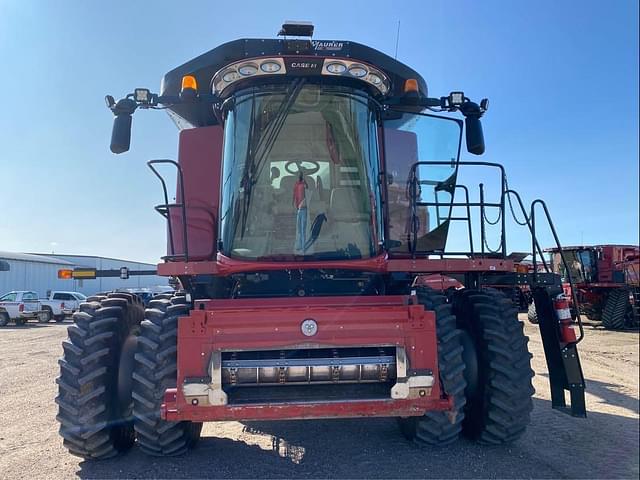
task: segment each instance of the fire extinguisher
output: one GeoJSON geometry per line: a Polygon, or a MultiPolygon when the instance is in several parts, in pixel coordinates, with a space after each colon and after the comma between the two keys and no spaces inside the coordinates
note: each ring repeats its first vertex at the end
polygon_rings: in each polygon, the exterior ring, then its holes
{"type": "Polygon", "coordinates": [[[555,298],[553,303],[557,318],[559,323],[560,337],[563,342],[568,343],[576,341],[576,335],[573,329],[573,325],[571,313],[568,299],[564,294],[560,294],[555,298]]]}

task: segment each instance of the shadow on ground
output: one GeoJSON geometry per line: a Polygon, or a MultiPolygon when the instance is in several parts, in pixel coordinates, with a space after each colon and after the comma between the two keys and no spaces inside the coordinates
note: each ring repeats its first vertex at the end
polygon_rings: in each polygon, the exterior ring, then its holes
{"type": "Polygon", "coordinates": [[[26,324],[22,325],[9,324],[4,326],[0,327],[0,332],[3,330],[22,330],[42,328],[53,327],[65,325],[65,326],[71,324],[68,322],[61,322],[59,323],[55,322],[45,323],[27,322],[26,324]]]}
{"type": "MultiPolygon", "coordinates": [[[[588,419],[577,419],[551,409],[549,400],[534,399],[532,425],[522,439],[510,446],[495,447],[481,446],[465,438],[446,448],[418,447],[405,440],[399,432],[394,419],[364,419],[266,422],[245,422],[241,440],[226,438],[204,437],[195,449],[182,457],[166,458],[147,457],[137,448],[118,458],[100,462],[82,461],[78,473],[82,479],[105,478],[201,478],[205,477],[228,478],[460,478],[531,478],[638,477],[638,418],[590,412],[588,419]]],[[[601,385],[603,395],[610,391],[606,384],[601,385]]]]}
{"type": "MultiPolygon", "coordinates": [[[[640,414],[640,403],[639,399],[618,390],[625,387],[618,384],[598,381],[590,379],[585,379],[586,385],[586,390],[588,393],[597,397],[604,403],[626,409],[636,414],[640,414]]],[[[548,379],[548,374],[539,374],[539,375],[548,379]]],[[[565,395],[568,404],[568,395],[565,395]]]]}

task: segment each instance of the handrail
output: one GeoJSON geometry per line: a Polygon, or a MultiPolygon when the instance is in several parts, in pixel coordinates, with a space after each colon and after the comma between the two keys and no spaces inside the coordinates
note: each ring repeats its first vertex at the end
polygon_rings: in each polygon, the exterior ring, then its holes
{"type": "MultiPolygon", "coordinates": [[[[540,246],[535,235],[535,229],[532,228],[531,221],[530,217],[527,215],[525,207],[523,202],[518,192],[509,189],[504,192],[508,199],[509,196],[514,196],[516,199],[523,215],[525,219],[526,224],[532,236],[533,244],[533,249],[537,250],[541,258],[544,267],[546,272],[550,272],[551,271],[544,258],[543,251],[540,246]]],[[[534,268],[535,271],[535,265],[534,268]]]]}
{"type": "MultiPolygon", "coordinates": [[[[467,218],[469,242],[471,252],[475,251],[474,250],[473,245],[473,239],[471,219],[471,208],[469,200],[469,191],[466,185],[456,185],[455,189],[462,189],[464,192],[466,202],[467,218]]],[[[453,208],[453,203],[452,206],[453,208]]]]}
{"type": "MultiPolygon", "coordinates": [[[[469,220],[470,252],[466,253],[471,256],[475,255],[470,224],[471,220],[470,207],[479,207],[481,211],[480,223],[481,233],[481,254],[485,255],[485,244],[486,244],[484,219],[484,207],[490,207],[499,208],[499,217],[501,221],[500,244],[499,248],[494,252],[487,246],[488,254],[495,254],[500,253],[506,258],[506,228],[505,209],[506,173],[503,165],[492,162],[470,161],[419,161],[412,164],[407,181],[406,195],[410,201],[411,229],[411,235],[409,243],[409,251],[415,258],[419,225],[416,209],[417,206],[434,206],[438,209],[436,215],[440,216],[439,208],[443,205],[436,198],[436,202],[422,202],[418,200],[421,189],[417,173],[418,167],[422,165],[439,165],[454,166],[454,171],[456,175],[460,166],[476,166],[496,168],[500,171],[501,191],[499,203],[490,203],[484,202],[483,184],[480,184],[480,202],[468,202],[468,188],[463,185],[455,185],[454,189],[460,187],[464,187],[467,201],[463,203],[451,201],[449,205],[449,220],[454,206],[466,207],[469,220]]],[[[448,252],[437,252],[434,249],[433,254],[451,254],[448,252]]]]}
{"type": "Polygon", "coordinates": [[[165,203],[157,207],[156,210],[162,214],[158,208],[165,207],[167,214],[168,230],[172,256],[175,256],[175,250],[172,224],[170,216],[170,208],[181,208],[182,213],[184,258],[187,263],[189,259],[188,246],[188,233],[187,224],[186,205],[183,175],[182,169],[178,162],[168,159],[158,159],[146,162],[148,166],[160,181],[162,186],[165,203]],[[167,187],[164,179],[154,166],[157,164],[170,164],[176,167],[178,173],[181,202],[173,204],[169,203],[167,187]]]}
{"type": "MultiPolygon", "coordinates": [[[[562,250],[559,239],[546,204],[542,199],[536,199],[531,204],[530,218],[533,231],[532,236],[535,242],[536,237],[535,234],[535,209],[536,205],[541,205],[551,231],[566,272],[566,277],[571,287],[572,298],[574,307],[576,314],[576,318],[580,332],[579,338],[572,342],[568,342],[567,345],[575,345],[584,339],[584,330],[580,314],[576,291],[573,282],[570,271],[562,250]]],[[[535,248],[534,249],[533,255],[534,283],[537,279],[537,274],[535,248]]]]}

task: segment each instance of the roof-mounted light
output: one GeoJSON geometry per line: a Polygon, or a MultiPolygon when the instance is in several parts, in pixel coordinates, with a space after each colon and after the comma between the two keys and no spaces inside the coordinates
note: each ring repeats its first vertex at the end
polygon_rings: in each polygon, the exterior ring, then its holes
{"type": "Polygon", "coordinates": [[[465,97],[464,92],[451,92],[449,95],[448,100],[448,104],[451,106],[455,107],[459,107],[464,103],[465,99],[465,97]]]}
{"type": "Polygon", "coordinates": [[[282,26],[281,30],[278,32],[278,36],[297,36],[312,37],[314,30],[314,26],[311,22],[307,21],[297,21],[287,20],[282,26]]]}
{"type": "MultiPolygon", "coordinates": [[[[214,76],[212,82],[213,94],[220,94],[228,87],[238,81],[259,76],[274,75],[287,75],[285,60],[279,57],[270,58],[257,58],[247,59],[230,64],[219,71],[214,76]]],[[[386,95],[390,88],[390,82],[388,78],[381,70],[361,62],[343,59],[325,58],[322,65],[321,76],[337,76],[361,80],[376,88],[381,94],[386,95]]],[[[318,72],[309,72],[311,76],[318,72]]]]}
{"type": "Polygon", "coordinates": [[[197,82],[195,77],[191,75],[186,75],[182,77],[181,86],[181,90],[184,91],[188,89],[196,90],[197,92],[197,82]]]}
{"type": "Polygon", "coordinates": [[[330,62],[325,66],[327,71],[328,72],[332,74],[339,74],[344,73],[347,69],[346,65],[344,63],[340,62],[330,62]]]}
{"type": "Polygon", "coordinates": [[[254,75],[259,72],[258,71],[258,67],[254,64],[245,64],[238,67],[238,73],[243,76],[245,77],[254,75]]]}
{"type": "Polygon", "coordinates": [[[406,79],[404,85],[404,93],[417,93],[419,92],[419,88],[418,83],[416,79],[406,79]]]}
{"type": "Polygon", "coordinates": [[[278,62],[272,61],[266,61],[261,63],[260,68],[263,72],[268,73],[276,73],[281,70],[282,66],[278,62]]]}
{"type": "Polygon", "coordinates": [[[325,59],[322,71],[323,75],[339,76],[355,78],[366,82],[375,87],[384,95],[388,93],[390,84],[386,75],[378,69],[360,62],[349,60],[339,60],[333,59],[325,59]]]}
{"type": "Polygon", "coordinates": [[[258,59],[244,60],[230,64],[215,74],[212,81],[212,88],[214,93],[219,94],[229,86],[237,81],[258,76],[271,75],[281,75],[286,74],[286,68],[283,58],[256,58],[258,59]]]}
{"type": "Polygon", "coordinates": [[[354,65],[348,69],[348,73],[357,78],[361,78],[367,75],[367,69],[361,65],[354,65]]]}

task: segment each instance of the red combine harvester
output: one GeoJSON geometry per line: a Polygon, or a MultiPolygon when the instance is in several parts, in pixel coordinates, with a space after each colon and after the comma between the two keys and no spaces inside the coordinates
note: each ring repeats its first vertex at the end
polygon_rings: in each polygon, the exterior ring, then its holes
{"type": "Polygon", "coordinates": [[[563,278],[566,294],[571,296],[571,286],[567,281],[567,268],[574,282],[573,286],[576,290],[581,312],[593,320],[601,321],[604,327],[610,329],[637,328],[640,324],[640,247],[631,245],[597,245],[587,246],[563,247],[561,252],[558,248],[547,249],[551,254],[552,270],[563,278]]]}
{"type": "MultiPolygon", "coordinates": [[[[465,126],[467,151],[481,155],[485,149],[480,120],[489,102],[472,103],[461,91],[439,98],[429,97],[426,82],[417,72],[381,52],[351,41],[311,41],[313,26],[305,23],[283,24],[284,39],[241,39],[220,46],[165,74],[160,95],[140,88],[117,102],[108,95],[107,104],[115,115],[111,149],[116,154],[129,150],[132,115],[136,109],[165,108],[180,130],[178,161],[154,160],[147,162],[162,184],[165,202],[155,208],[168,220],[168,252],[156,272],[179,280],[183,293],[152,300],[145,312],[134,295],[119,293],[92,297],[75,316],[64,346],[58,394],[60,433],[69,452],[90,459],[109,458],[136,442],[150,455],[179,455],[199,439],[202,422],[367,417],[397,417],[404,436],[421,443],[446,446],[463,433],[486,444],[512,443],[524,433],[532,408],[532,372],[526,337],[512,302],[490,285],[529,283],[537,303],[554,408],[585,417],[584,383],[577,349],[583,330],[577,339],[565,308],[559,276],[551,273],[517,273],[507,255],[503,222],[501,252],[447,252],[446,242],[453,209],[499,208],[504,219],[505,199],[519,196],[507,188],[500,164],[458,161],[465,126]],[[464,166],[498,169],[503,179],[500,203],[454,201],[457,172],[464,166]],[[413,285],[419,275],[459,276],[465,285],[448,298],[430,287],[413,285]],[[172,202],[161,169],[172,168],[177,172],[177,195],[172,202]],[[565,403],[565,391],[570,391],[570,408],[565,403]],[[459,111],[465,122],[451,116],[459,111]]],[[[535,231],[535,206],[545,205],[538,199],[531,207],[526,223],[535,231]]]]}

